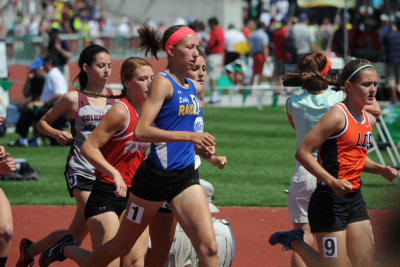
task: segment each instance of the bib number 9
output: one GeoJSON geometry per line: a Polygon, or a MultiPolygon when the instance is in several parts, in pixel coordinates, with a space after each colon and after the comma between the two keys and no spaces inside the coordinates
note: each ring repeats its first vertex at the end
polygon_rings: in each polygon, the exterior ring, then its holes
{"type": "Polygon", "coordinates": [[[323,254],[325,258],[336,258],[337,256],[337,238],[335,237],[324,237],[322,238],[323,248],[323,254]]]}

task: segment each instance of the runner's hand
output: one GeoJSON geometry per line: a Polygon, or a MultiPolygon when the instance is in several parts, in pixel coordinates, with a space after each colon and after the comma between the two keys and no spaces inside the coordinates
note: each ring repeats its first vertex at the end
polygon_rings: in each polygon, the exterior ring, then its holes
{"type": "Polygon", "coordinates": [[[69,143],[73,138],[72,134],[68,132],[64,131],[59,131],[55,136],[56,141],[61,145],[65,145],[69,143]]]}
{"type": "Polygon", "coordinates": [[[387,180],[391,182],[397,177],[397,175],[398,171],[396,169],[389,166],[384,166],[381,170],[381,176],[387,180]]]}
{"type": "Polygon", "coordinates": [[[199,146],[206,147],[215,146],[215,138],[210,134],[206,132],[193,132],[191,136],[190,142],[196,145],[201,145],[199,146]]]}
{"type": "Polygon", "coordinates": [[[332,185],[331,183],[330,187],[336,194],[340,195],[344,195],[351,192],[353,187],[351,183],[348,181],[344,179],[334,179],[332,185]]]}
{"type": "Polygon", "coordinates": [[[116,189],[114,192],[115,196],[118,198],[125,198],[127,193],[127,187],[124,181],[120,175],[117,175],[119,176],[113,178],[114,180],[115,185],[116,189]]]}
{"type": "Polygon", "coordinates": [[[225,156],[212,156],[209,160],[210,163],[214,166],[220,169],[223,169],[225,166],[227,162],[227,160],[225,156]]]}
{"type": "Polygon", "coordinates": [[[195,154],[200,156],[201,158],[206,159],[210,159],[215,153],[215,146],[208,147],[204,147],[197,145],[195,145],[195,154]]]}

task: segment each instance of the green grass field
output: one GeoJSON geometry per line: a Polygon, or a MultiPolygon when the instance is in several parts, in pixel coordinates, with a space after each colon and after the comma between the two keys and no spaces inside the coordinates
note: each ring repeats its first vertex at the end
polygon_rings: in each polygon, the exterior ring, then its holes
{"type": "MultiPolygon", "coordinates": [[[[215,108],[207,107],[204,114],[205,122],[205,131],[212,133],[216,138],[218,155],[227,155],[228,162],[224,170],[219,170],[203,160],[200,170],[200,177],[211,182],[215,189],[215,204],[221,206],[256,206],[283,207],[287,206],[287,197],[282,191],[288,188],[295,163],[294,155],[297,144],[295,133],[290,127],[283,107],[273,110],[267,107],[261,112],[256,107],[242,108],[215,108]]],[[[4,145],[14,158],[25,158],[34,167],[40,169],[40,181],[0,181],[2,187],[13,205],[74,205],[74,200],[69,198],[63,173],[67,154],[69,148],[48,146],[24,148],[12,148],[5,146],[8,142],[16,139],[16,134],[9,134],[0,140],[0,145],[4,145]]],[[[363,174],[363,192],[368,208],[379,209],[386,209],[396,207],[391,197],[398,192],[399,184],[398,178],[391,184],[379,176],[363,174]]]]}

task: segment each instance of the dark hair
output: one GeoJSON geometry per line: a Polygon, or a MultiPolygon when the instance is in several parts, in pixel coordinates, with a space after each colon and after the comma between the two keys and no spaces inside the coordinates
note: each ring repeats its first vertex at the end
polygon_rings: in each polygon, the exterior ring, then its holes
{"type": "Polygon", "coordinates": [[[103,52],[109,54],[110,54],[108,50],[105,48],[99,45],[94,44],[88,46],[82,50],[79,57],[78,64],[80,71],[78,75],[73,79],[73,83],[77,78],[79,80],[80,90],[81,91],[83,92],[87,85],[88,81],[87,73],[83,70],[83,66],[85,63],[90,66],[91,66],[96,55],[103,52]]]}
{"type": "Polygon", "coordinates": [[[206,55],[205,52],[201,51],[203,50],[198,50],[199,56],[204,57],[202,58],[206,59],[206,55]]]}
{"type": "Polygon", "coordinates": [[[219,24],[218,19],[216,17],[212,17],[208,19],[208,24],[217,25],[219,24]]]}
{"type": "Polygon", "coordinates": [[[166,29],[161,39],[156,29],[151,28],[148,24],[144,24],[138,29],[139,37],[139,47],[141,50],[145,50],[145,56],[149,53],[155,58],[158,59],[157,54],[158,50],[165,50],[165,45],[168,40],[171,36],[174,33],[181,28],[187,26],[183,25],[174,25],[166,29]]]}
{"type": "Polygon", "coordinates": [[[53,67],[57,65],[58,61],[58,60],[54,55],[50,54],[46,55],[43,59],[43,63],[50,63],[53,67]]]}
{"type": "Polygon", "coordinates": [[[120,74],[121,82],[123,86],[123,88],[120,95],[116,96],[116,98],[121,98],[126,96],[127,91],[124,85],[124,82],[131,79],[135,70],[140,67],[143,66],[148,66],[152,67],[152,65],[146,60],[142,58],[138,57],[129,57],[129,58],[125,60],[122,64],[120,74]]]}
{"type": "Polygon", "coordinates": [[[297,68],[300,73],[289,73],[283,76],[283,82],[285,86],[300,86],[308,92],[313,93],[317,93],[323,90],[327,89],[330,83],[330,75],[328,71],[328,78],[324,78],[319,74],[325,67],[327,63],[327,58],[323,53],[317,52],[312,52],[304,55],[300,58],[297,64],[297,68]]]}
{"type": "MultiPolygon", "coordinates": [[[[370,61],[363,59],[356,59],[347,63],[337,77],[332,77],[329,72],[328,75],[324,77],[319,74],[319,73],[324,67],[326,63],[326,58],[322,53],[313,52],[304,55],[300,60],[297,66],[301,73],[289,73],[284,75],[283,80],[284,78],[283,84],[286,86],[302,86],[302,88],[309,92],[318,92],[326,89],[330,85],[337,87],[336,90],[340,90],[340,89],[348,79],[353,72],[359,68],[366,65],[371,65],[370,61]]],[[[358,71],[349,81],[351,82],[356,80],[359,76],[359,72],[358,71]]],[[[370,69],[374,67],[366,67],[370,69]]]]}

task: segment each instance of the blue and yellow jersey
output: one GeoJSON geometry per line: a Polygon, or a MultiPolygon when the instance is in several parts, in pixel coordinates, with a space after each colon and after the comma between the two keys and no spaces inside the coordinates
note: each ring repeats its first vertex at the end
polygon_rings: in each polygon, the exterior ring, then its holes
{"type": "MultiPolygon", "coordinates": [[[[196,90],[193,82],[186,78],[186,83],[189,84],[189,88],[184,88],[177,84],[167,72],[161,72],[156,75],[161,75],[168,79],[173,86],[173,93],[170,99],[164,102],[157,116],[154,121],[154,126],[160,129],[172,131],[187,131],[194,132],[195,121],[200,111],[200,106],[196,96],[196,90]]],[[[183,169],[194,163],[194,145],[188,142],[162,142],[158,143],[152,143],[148,159],[161,168],[170,170],[177,169],[183,169]]]]}

